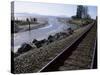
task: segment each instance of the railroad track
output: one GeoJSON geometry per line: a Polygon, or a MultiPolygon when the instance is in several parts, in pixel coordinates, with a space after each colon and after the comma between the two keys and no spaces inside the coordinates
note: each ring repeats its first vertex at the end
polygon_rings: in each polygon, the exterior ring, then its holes
{"type": "Polygon", "coordinates": [[[52,60],[46,65],[41,69],[37,72],[43,72],[58,71],[73,70],[87,69],[96,68],[97,64],[96,66],[97,59],[96,61],[97,56],[96,58],[97,54],[95,53],[97,53],[96,40],[96,24],[94,21],[94,23],[89,26],[91,27],[87,27],[89,28],[83,33],[74,41],[73,41],[71,45],[66,48],[52,60]]]}

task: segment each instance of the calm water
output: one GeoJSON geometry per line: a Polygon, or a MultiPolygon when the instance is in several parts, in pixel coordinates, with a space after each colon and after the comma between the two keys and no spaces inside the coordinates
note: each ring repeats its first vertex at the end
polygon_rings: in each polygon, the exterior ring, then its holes
{"type": "Polygon", "coordinates": [[[23,32],[17,33],[14,34],[14,52],[16,52],[19,47],[25,42],[27,43],[32,42],[33,39],[41,40],[45,38],[46,40],[50,34],[51,35],[52,35],[58,32],[60,32],[66,30],[70,27],[72,27],[72,29],[75,29],[76,27],[77,26],[68,24],[66,25],[59,22],[58,22],[56,18],[50,18],[49,20],[49,24],[44,27],[32,30],[23,32]]]}

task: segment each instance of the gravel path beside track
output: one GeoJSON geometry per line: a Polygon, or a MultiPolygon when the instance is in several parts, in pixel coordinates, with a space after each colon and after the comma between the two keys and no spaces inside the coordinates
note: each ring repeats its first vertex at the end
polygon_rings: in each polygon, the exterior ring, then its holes
{"type": "Polygon", "coordinates": [[[14,59],[14,73],[30,73],[39,71],[39,70],[49,62],[56,56],[61,52],[62,52],[62,50],[68,46],[79,36],[91,26],[89,25],[87,26],[86,26],[77,30],[75,30],[75,32],[71,35],[70,36],[58,41],[56,41],[50,44],[37,49],[33,49],[23,54],[22,54],[14,59]]]}

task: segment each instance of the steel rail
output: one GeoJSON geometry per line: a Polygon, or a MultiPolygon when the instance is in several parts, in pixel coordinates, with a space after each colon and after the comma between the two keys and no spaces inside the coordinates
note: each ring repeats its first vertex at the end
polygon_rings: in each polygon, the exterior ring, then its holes
{"type": "Polygon", "coordinates": [[[96,55],[97,57],[96,53],[97,54],[96,52],[97,48],[97,39],[95,39],[95,41],[93,49],[93,54],[92,58],[91,67],[89,68],[93,69],[98,66],[93,66],[95,65],[97,64],[94,64],[98,62],[96,61],[95,60],[96,55]]]}
{"type": "Polygon", "coordinates": [[[90,31],[94,24],[94,21],[91,25],[90,23],[88,29],[84,32],[77,38],[67,47],[64,49],[63,48],[61,53],[60,53],[53,59],[47,64],[43,67],[42,66],[42,70],[41,68],[38,72],[46,72],[51,71],[51,67],[52,69],[51,65],[52,67],[53,65],[54,67],[57,62],[58,61],[63,57],[64,53],[67,53],[65,52],[70,53],[69,49],[71,48],[76,44],[78,43],[76,42],[80,42],[81,39],[82,41],[82,37],[83,37],[90,31]]]}

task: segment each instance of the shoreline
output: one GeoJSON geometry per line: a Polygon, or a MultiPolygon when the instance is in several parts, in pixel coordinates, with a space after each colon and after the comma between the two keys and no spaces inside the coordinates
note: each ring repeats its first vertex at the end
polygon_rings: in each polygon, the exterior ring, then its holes
{"type": "MultiPolygon", "coordinates": [[[[18,46],[14,48],[14,52],[16,52],[18,48],[19,46],[20,48],[19,44],[18,46]]],[[[37,27],[42,28],[43,27],[44,29],[44,27],[42,26],[44,26],[47,27],[44,25],[41,25],[42,27],[41,27],[39,27],[39,25],[35,27],[37,27]]],[[[15,33],[15,37],[17,34],[18,33],[15,33]]],[[[72,27],[73,25],[70,27],[73,29],[72,27]]],[[[48,37],[43,38],[46,39],[48,37]]],[[[76,30],[76,26],[75,29],[73,30],[76,30]]],[[[47,25],[47,24],[46,23],[46,25],[47,25]]],[[[77,28],[78,30],[78,27],[77,28]]],[[[31,28],[31,30],[32,30],[32,29],[31,28]]],[[[21,32],[20,31],[20,33],[21,33],[21,32]]],[[[48,36],[49,36],[49,35],[48,34],[48,36]]],[[[34,38],[33,37],[33,39],[34,39],[34,38]]],[[[37,40],[38,40],[38,39],[37,38],[37,40]]],[[[42,39],[41,38],[41,40],[42,40],[42,39]]],[[[27,41],[27,43],[28,43],[28,42],[27,41]]]]}

